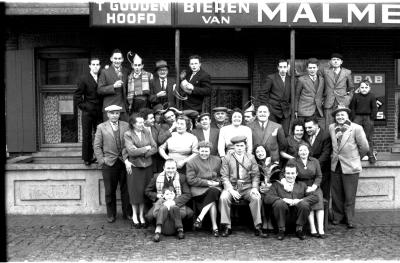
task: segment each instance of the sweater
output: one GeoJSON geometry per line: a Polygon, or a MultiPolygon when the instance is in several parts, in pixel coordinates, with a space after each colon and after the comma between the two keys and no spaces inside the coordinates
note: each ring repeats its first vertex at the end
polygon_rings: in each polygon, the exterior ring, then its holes
{"type": "Polygon", "coordinates": [[[376,118],[377,111],[376,98],[374,94],[370,92],[368,94],[364,95],[360,93],[356,93],[353,97],[351,102],[350,105],[351,114],[353,118],[357,115],[370,115],[373,120],[376,118]]]}

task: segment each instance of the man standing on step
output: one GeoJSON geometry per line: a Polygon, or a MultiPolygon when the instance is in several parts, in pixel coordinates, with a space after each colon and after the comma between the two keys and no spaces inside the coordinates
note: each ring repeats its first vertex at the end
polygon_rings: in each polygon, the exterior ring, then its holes
{"type": "Polygon", "coordinates": [[[102,168],[102,172],[105,190],[105,199],[107,210],[107,222],[111,223],[115,222],[117,210],[116,207],[116,191],[119,182],[121,195],[123,219],[131,219],[132,209],[129,203],[129,199],[126,181],[126,169],[132,165],[127,159],[127,153],[123,153],[125,143],[124,140],[124,134],[129,128],[128,122],[123,121],[119,121],[120,113],[122,107],[115,105],[111,105],[105,108],[105,112],[107,113],[108,120],[98,125],[95,136],[94,145],[94,152],[98,162],[98,166],[102,168]]]}

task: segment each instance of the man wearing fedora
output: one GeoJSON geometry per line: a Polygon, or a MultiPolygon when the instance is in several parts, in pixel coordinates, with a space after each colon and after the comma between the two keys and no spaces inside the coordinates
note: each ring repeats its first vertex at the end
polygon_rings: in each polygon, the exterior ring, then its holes
{"type": "Polygon", "coordinates": [[[332,115],[332,111],[334,110],[336,106],[340,104],[349,107],[352,97],[354,93],[354,85],[352,75],[350,70],[345,68],[341,66],[343,62],[343,56],[338,53],[332,53],[330,63],[330,68],[324,70],[323,75],[325,84],[324,99],[323,105],[324,109],[325,121],[325,127],[327,131],[330,124],[334,122],[332,115]]]}
{"type": "Polygon", "coordinates": [[[108,116],[108,120],[98,125],[95,136],[94,145],[94,152],[99,166],[102,170],[105,192],[105,199],[107,210],[107,222],[112,223],[116,220],[117,209],[116,206],[116,192],[118,184],[120,185],[121,198],[122,204],[122,213],[124,219],[131,219],[132,209],[129,203],[129,199],[126,181],[126,167],[131,167],[132,164],[127,159],[127,153],[124,152],[124,133],[129,130],[129,126],[127,122],[119,120],[121,107],[117,105],[110,105],[104,109],[108,116]]]}
{"type": "Polygon", "coordinates": [[[204,141],[210,142],[212,145],[210,154],[218,156],[218,147],[219,129],[212,127],[211,126],[211,118],[210,113],[205,112],[207,113],[204,113],[200,114],[199,119],[198,117],[201,127],[198,127],[192,130],[192,134],[196,136],[199,142],[204,141]]]}
{"type": "Polygon", "coordinates": [[[332,142],[331,169],[331,190],[332,200],[333,224],[346,223],[348,228],[354,228],[355,201],[358,183],[359,175],[362,170],[361,158],[367,154],[369,147],[367,139],[362,126],[352,122],[349,119],[350,112],[349,108],[343,105],[339,105],[332,111],[332,116],[336,121],[328,127],[332,142]]]}
{"type": "Polygon", "coordinates": [[[163,60],[156,61],[155,73],[156,71],[153,81],[153,89],[151,90],[150,99],[151,106],[153,107],[158,104],[165,105],[168,107],[175,107],[176,103],[175,102],[174,91],[176,87],[176,82],[174,78],[168,77],[169,69],[167,62],[163,60]]]}

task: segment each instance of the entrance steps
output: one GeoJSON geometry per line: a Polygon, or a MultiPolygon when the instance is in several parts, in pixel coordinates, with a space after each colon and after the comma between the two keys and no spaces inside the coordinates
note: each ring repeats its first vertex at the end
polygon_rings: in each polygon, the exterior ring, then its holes
{"type": "Polygon", "coordinates": [[[83,162],[81,158],[81,152],[77,150],[73,151],[65,149],[66,150],[60,151],[45,151],[37,152],[32,154],[32,163],[43,164],[80,164],[83,162]]]}
{"type": "Polygon", "coordinates": [[[400,154],[400,141],[394,141],[396,142],[392,145],[391,150],[392,153],[396,153],[400,154]]]}

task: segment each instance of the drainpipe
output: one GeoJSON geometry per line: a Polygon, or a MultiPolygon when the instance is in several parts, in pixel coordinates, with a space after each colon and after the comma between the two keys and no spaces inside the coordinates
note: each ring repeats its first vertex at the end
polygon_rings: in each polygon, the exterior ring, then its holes
{"type": "Polygon", "coordinates": [[[290,36],[290,65],[291,65],[290,69],[290,73],[292,77],[291,80],[291,107],[292,111],[291,116],[291,121],[292,123],[295,117],[294,115],[295,109],[294,110],[295,102],[295,30],[293,29],[291,29],[290,36]]]}

